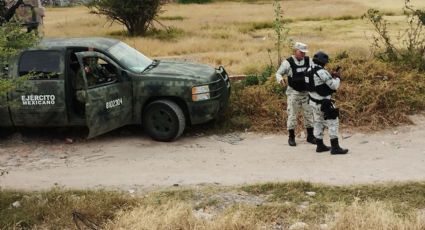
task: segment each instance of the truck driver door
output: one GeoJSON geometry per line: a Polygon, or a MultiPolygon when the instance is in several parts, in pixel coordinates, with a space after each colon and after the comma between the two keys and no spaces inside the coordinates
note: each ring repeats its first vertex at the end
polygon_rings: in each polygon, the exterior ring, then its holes
{"type": "Polygon", "coordinates": [[[132,85],[130,80],[125,76],[125,72],[114,62],[106,56],[97,52],[89,51],[87,52],[80,52],[76,53],[80,67],[81,74],[77,74],[77,77],[83,77],[83,87],[80,93],[84,94],[86,119],[86,123],[89,129],[88,139],[131,123],[132,117],[132,85]]]}

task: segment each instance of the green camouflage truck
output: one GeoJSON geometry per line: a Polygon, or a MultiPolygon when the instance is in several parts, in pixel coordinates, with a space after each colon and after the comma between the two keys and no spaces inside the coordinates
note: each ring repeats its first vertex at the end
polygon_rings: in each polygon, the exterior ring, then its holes
{"type": "Polygon", "coordinates": [[[8,79],[25,79],[13,91],[9,92],[0,105],[0,127],[52,127],[87,126],[89,130],[88,138],[94,137],[123,126],[131,124],[141,124],[152,138],[159,141],[172,141],[180,136],[187,125],[201,124],[218,117],[228,104],[230,89],[230,83],[228,75],[223,67],[215,68],[205,65],[178,61],[152,60],[133,48],[120,41],[107,38],[64,38],[62,39],[45,39],[36,48],[26,49],[10,60],[7,70],[8,79]]]}

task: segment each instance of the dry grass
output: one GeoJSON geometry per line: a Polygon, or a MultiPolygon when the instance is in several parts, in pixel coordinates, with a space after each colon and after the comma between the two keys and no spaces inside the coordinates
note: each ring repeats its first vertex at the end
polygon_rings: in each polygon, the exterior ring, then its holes
{"type": "MultiPolygon", "coordinates": [[[[404,0],[380,0],[376,1],[358,0],[303,0],[301,5],[299,1],[283,1],[284,18],[289,22],[290,38],[308,43],[311,51],[324,50],[333,57],[345,50],[350,58],[340,63],[344,69],[342,86],[337,95],[338,104],[342,109],[342,126],[376,129],[409,122],[407,115],[425,107],[423,75],[372,60],[370,50],[370,38],[373,32],[370,24],[359,18],[371,7],[377,8],[387,13],[386,19],[390,22],[390,34],[395,35],[405,28],[405,18],[402,11],[404,0]],[[385,77],[389,80],[379,80],[385,77]]],[[[224,65],[230,74],[251,74],[260,73],[266,65],[277,66],[273,25],[274,13],[272,1],[245,3],[224,1],[208,4],[169,4],[164,6],[160,19],[161,23],[175,28],[176,33],[169,35],[157,31],[146,38],[122,36],[123,26],[107,23],[104,17],[90,15],[85,7],[48,9],[44,27],[45,36],[110,36],[123,40],[149,56],[182,59],[209,64],[215,66],[224,65]]],[[[266,86],[257,86],[239,89],[235,84],[230,115],[226,122],[225,127],[242,129],[249,128],[254,131],[281,131],[286,121],[286,99],[280,88],[274,84],[273,73],[266,86]]],[[[420,8],[425,6],[425,2],[416,0],[411,2],[420,8]]],[[[291,51],[285,50],[283,56],[289,55],[291,51]]]]}
{"type": "MultiPolygon", "coordinates": [[[[287,229],[296,222],[303,222],[309,225],[307,229],[320,229],[320,224],[327,224],[329,229],[425,229],[425,183],[381,184],[349,186],[329,186],[300,182],[288,182],[251,185],[242,187],[217,187],[175,188],[157,191],[143,192],[133,197],[121,192],[83,191],[66,191],[58,189],[44,192],[25,192],[0,190],[0,229],[76,229],[71,213],[75,211],[81,213],[82,220],[95,222],[102,229],[210,229],[218,230],[225,229],[287,229]],[[12,207],[12,203],[20,201],[20,207],[12,207]],[[306,195],[307,191],[316,192],[314,196],[306,195]]],[[[78,220],[79,226],[86,230],[83,222],[78,220]]]]}
{"type": "MultiPolygon", "coordinates": [[[[115,221],[106,226],[106,229],[150,229],[154,230],[158,229],[210,229],[214,230],[237,229],[279,229],[278,226],[285,228],[297,223],[295,219],[290,223],[285,224],[280,222],[264,221],[270,217],[262,214],[270,214],[266,211],[261,213],[253,207],[237,206],[230,209],[223,215],[219,215],[212,219],[204,219],[197,217],[192,207],[186,203],[173,201],[159,206],[150,205],[139,207],[129,212],[120,213],[115,221]]],[[[320,226],[326,224],[329,229],[363,230],[368,229],[374,230],[397,229],[401,229],[420,230],[425,228],[425,214],[417,211],[403,217],[396,213],[390,204],[382,202],[369,202],[361,203],[355,202],[347,207],[342,205],[335,209],[336,212],[331,214],[326,218],[329,220],[319,219],[308,223],[306,227],[300,229],[321,229],[320,226]]],[[[280,211],[276,206],[275,214],[280,211]]],[[[273,210],[273,205],[268,208],[273,210]]]]}
{"type": "MultiPolygon", "coordinates": [[[[261,24],[271,25],[274,19],[274,10],[271,1],[254,3],[222,2],[207,4],[169,4],[164,6],[164,11],[160,16],[161,23],[183,30],[184,34],[176,39],[168,41],[161,40],[150,37],[144,38],[131,38],[117,35],[113,36],[129,43],[149,56],[179,58],[215,65],[225,65],[231,74],[244,74],[248,70],[253,69],[253,63],[263,65],[269,63],[268,49],[272,50],[273,61],[275,62],[274,43],[274,33],[273,28],[255,29],[256,25],[261,24]],[[169,20],[177,17],[180,20],[169,20]]],[[[401,16],[403,1],[397,0],[379,1],[353,0],[349,1],[333,0],[304,0],[301,5],[298,1],[283,1],[284,18],[292,21],[289,25],[291,39],[300,40],[310,44],[312,50],[325,50],[333,54],[343,50],[363,55],[368,53],[369,42],[366,38],[371,32],[371,27],[364,21],[358,18],[370,7],[375,7],[401,16]],[[329,20],[343,18],[353,20],[329,20]]],[[[45,20],[44,33],[46,37],[71,36],[111,36],[111,34],[119,34],[124,30],[123,26],[107,23],[105,18],[89,14],[87,9],[83,7],[73,8],[49,8],[45,20]]],[[[403,17],[393,15],[394,33],[403,27],[403,17]]],[[[425,5],[422,1],[414,1],[420,7],[425,5]]]]}
{"type": "Polygon", "coordinates": [[[159,206],[157,205],[151,205],[141,206],[129,212],[123,212],[119,214],[116,220],[107,225],[105,229],[150,229],[154,230],[167,229],[212,229],[216,230],[237,229],[259,229],[260,225],[255,219],[253,213],[246,212],[246,210],[233,210],[222,214],[213,220],[206,220],[196,216],[196,212],[191,205],[186,202],[170,201],[159,206]]]}
{"type": "Polygon", "coordinates": [[[193,203],[199,203],[194,196],[191,200],[172,199],[159,202],[147,202],[131,211],[121,212],[116,219],[108,224],[106,229],[258,229],[286,229],[295,223],[302,222],[307,224],[306,229],[321,229],[321,225],[326,224],[329,229],[346,229],[350,230],[371,229],[423,229],[425,225],[425,213],[421,211],[424,204],[422,198],[413,198],[422,194],[423,184],[362,186],[350,187],[332,187],[313,185],[309,183],[268,184],[249,186],[241,189],[248,191],[248,193],[232,190],[226,192],[216,190],[208,196],[220,194],[238,194],[238,197],[244,197],[245,201],[232,204],[224,204],[219,200],[201,207],[194,207],[193,203]],[[261,197],[268,197],[264,203],[257,205],[247,204],[246,200],[261,197]],[[306,190],[318,192],[316,196],[310,197],[305,195],[306,190]]]}
{"type": "Polygon", "coordinates": [[[413,230],[415,229],[419,230],[425,228],[425,213],[421,212],[414,212],[404,216],[397,214],[391,204],[380,202],[368,202],[361,204],[355,201],[353,204],[347,207],[343,207],[341,211],[334,217],[334,220],[330,221],[330,229],[364,230],[365,229],[381,230],[392,229],[409,229],[413,230]]]}
{"type": "MultiPolygon", "coordinates": [[[[342,86],[334,96],[337,105],[340,109],[340,119],[343,127],[361,129],[365,131],[376,130],[402,124],[410,123],[408,115],[422,111],[425,107],[425,74],[371,59],[347,58],[333,63],[329,66],[330,70],[337,65],[342,66],[342,86]]],[[[278,132],[284,129],[287,118],[285,89],[277,84],[273,76],[263,85],[244,87],[240,84],[235,83],[232,91],[229,116],[223,125],[224,128],[249,129],[253,131],[267,131],[278,132]]],[[[302,119],[298,119],[298,134],[303,129],[302,119]]]]}

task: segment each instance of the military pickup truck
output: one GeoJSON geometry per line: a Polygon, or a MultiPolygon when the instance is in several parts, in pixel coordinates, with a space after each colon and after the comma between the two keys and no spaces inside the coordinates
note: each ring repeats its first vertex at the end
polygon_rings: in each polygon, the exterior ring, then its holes
{"type": "Polygon", "coordinates": [[[172,141],[180,136],[187,125],[201,124],[218,117],[228,104],[230,89],[230,83],[228,75],[223,67],[215,68],[205,65],[178,61],[152,60],[135,49],[120,41],[107,38],[66,38],[62,39],[45,39],[36,48],[26,49],[10,60],[7,70],[7,78],[12,79],[23,79],[19,85],[0,100],[0,127],[52,127],[85,126],[89,128],[88,139],[123,126],[131,124],[141,124],[152,138],[159,141],[172,141]]]}

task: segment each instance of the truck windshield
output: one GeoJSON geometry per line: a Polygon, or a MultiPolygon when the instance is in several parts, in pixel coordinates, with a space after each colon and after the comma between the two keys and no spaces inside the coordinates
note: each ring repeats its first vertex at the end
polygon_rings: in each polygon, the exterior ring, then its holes
{"type": "Polygon", "coordinates": [[[143,71],[146,67],[150,65],[153,61],[135,49],[122,42],[119,42],[113,46],[108,49],[108,52],[115,58],[123,65],[128,69],[134,72],[138,72],[139,73],[143,71]]]}

